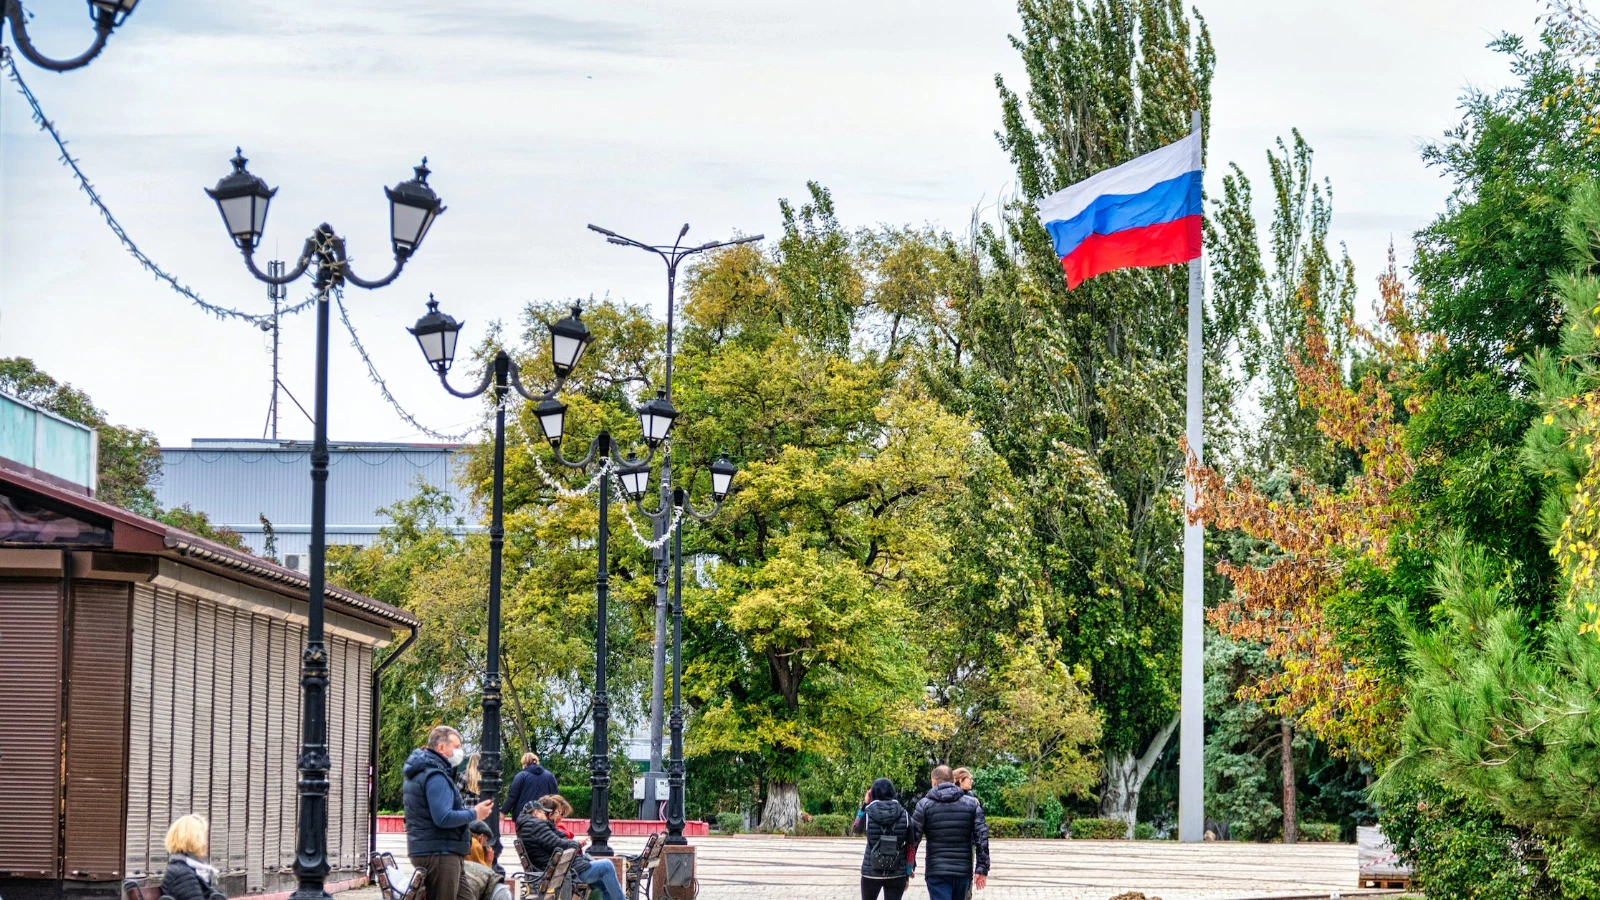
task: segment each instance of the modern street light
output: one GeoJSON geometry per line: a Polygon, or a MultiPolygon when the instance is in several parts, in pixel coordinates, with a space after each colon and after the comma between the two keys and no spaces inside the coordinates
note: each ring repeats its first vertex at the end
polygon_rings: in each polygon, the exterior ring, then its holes
{"type": "MultiPolygon", "coordinates": [[[[326,706],[329,669],[324,640],[324,618],[326,502],[329,455],[327,443],[329,292],[347,283],[372,290],[392,283],[419,246],[433,220],[446,209],[427,183],[426,158],[415,170],[415,178],[387,191],[391,207],[393,269],[375,282],[360,278],[350,269],[343,239],[325,222],[306,241],[295,268],[286,274],[263,274],[252,258],[260,241],[270,202],[277,191],[246,170],[247,161],[237,149],[232,171],[207,192],[217,204],[224,223],[253,277],[272,285],[288,284],[311,270],[317,293],[317,320],[314,435],[311,463],[312,494],[308,629],[302,664],[301,686],[303,697],[302,742],[298,758],[299,810],[297,850],[294,871],[300,884],[290,900],[324,900],[328,865],[326,839],[329,756],[326,706]]],[[[123,0],[122,5],[131,10],[134,3],[123,0]]]]}
{"type": "MultiPolygon", "coordinates": [[[[590,223],[588,228],[606,237],[609,243],[641,249],[657,255],[667,266],[668,284],[666,349],[664,386],[646,407],[653,411],[645,433],[647,440],[660,440],[678,414],[671,402],[674,355],[675,285],[679,264],[693,255],[715,249],[764,240],[764,234],[727,241],[713,241],[693,247],[683,247],[682,242],[690,227],[687,223],[682,226],[673,245],[650,245],[590,223]]],[[[662,772],[663,713],[668,599],[668,550],[666,546],[667,521],[653,520],[656,546],[653,552],[656,572],[655,585],[657,594],[650,720],[650,769],[645,778],[639,817],[653,820],[661,813],[657,785],[662,772]]],[[[661,509],[672,506],[671,454],[662,454],[659,484],[661,509]]]]}
{"type": "MultiPolygon", "coordinates": [[[[668,832],[666,843],[670,845],[686,845],[684,801],[683,716],[681,697],[682,548],[683,515],[705,522],[718,513],[729,492],[737,469],[724,452],[710,466],[714,504],[710,511],[702,513],[694,509],[687,489],[680,487],[673,490],[671,507],[664,505],[655,510],[646,509],[641,502],[647,490],[648,468],[640,465],[630,481],[631,470],[623,470],[624,489],[642,514],[660,527],[673,529],[671,558],[673,583],[672,604],[672,710],[670,716],[670,752],[668,763],[669,794],[665,818],[668,832]]],[[[693,879],[692,864],[689,873],[676,872],[670,863],[667,867],[667,884],[672,885],[689,885],[693,879]]]]}
{"type": "Polygon", "coordinates": [[[19,52],[34,65],[55,72],[64,72],[85,66],[103,50],[112,31],[123,23],[140,0],[88,0],[90,15],[95,24],[96,37],[89,49],[78,56],[63,60],[50,59],[35,48],[27,32],[26,15],[20,0],[0,0],[0,10],[11,25],[13,36],[19,52]]]}
{"type": "Polygon", "coordinates": [[[522,385],[518,364],[503,350],[498,351],[476,389],[461,392],[449,384],[448,373],[452,366],[462,323],[439,311],[437,302],[430,293],[426,312],[410,330],[446,391],[465,400],[480,397],[493,386],[495,405],[495,436],[493,467],[488,616],[487,666],[482,693],[483,723],[480,766],[481,794],[494,801],[494,808],[487,820],[496,857],[500,851],[499,806],[503,766],[501,750],[501,694],[500,659],[502,563],[504,538],[503,514],[505,433],[505,404],[510,389],[543,408],[552,403],[566,409],[555,399],[589,343],[591,334],[581,321],[581,307],[573,306],[571,316],[549,327],[557,380],[549,389],[532,393],[522,385]]]}
{"type": "Polygon", "coordinates": [[[493,379],[497,399],[495,464],[491,534],[490,615],[490,673],[486,680],[484,702],[485,724],[484,749],[480,769],[487,790],[498,792],[500,771],[498,661],[500,560],[503,541],[502,508],[503,504],[504,402],[509,385],[535,405],[535,414],[558,462],[579,471],[598,461],[599,525],[597,543],[595,670],[591,756],[590,851],[595,856],[611,856],[609,806],[610,775],[609,708],[606,679],[609,576],[608,555],[610,486],[613,478],[626,479],[626,472],[648,467],[676,415],[653,401],[638,410],[643,433],[660,435],[649,441],[648,455],[642,460],[632,453],[625,459],[618,455],[609,431],[601,431],[580,460],[568,459],[562,451],[567,407],[554,398],[585,352],[591,337],[580,319],[581,309],[574,305],[571,316],[548,326],[552,343],[552,367],[558,375],[554,387],[535,394],[522,387],[518,367],[503,350],[497,353],[493,365],[476,391],[458,392],[446,382],[461,325],[450,316],[437,312],[437,304],[430,298],[429,311],[411,330],[449,393],[464,397],[481,396],[493,379]]]}

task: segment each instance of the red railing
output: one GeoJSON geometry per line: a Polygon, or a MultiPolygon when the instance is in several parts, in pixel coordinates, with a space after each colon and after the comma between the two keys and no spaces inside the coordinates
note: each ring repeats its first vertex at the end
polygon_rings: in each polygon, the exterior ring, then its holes
{"type": "MultiPolygon", "coordinates": [[[[610,823],[613,836],[646,836],[652,833],[667,831],[665,822],[657,820],[626,820],[612,819],[610,823]]],[[[403,815],[378,815],[378,834],[403,834],[405,830],[403,815]]],[[[708,822],[700,821],[686,821],[684,831],[686,837],[703,837],[709,834],[708,822]]],[[[568,819],[563,821],[564,827],[578,835],[586,834],[589,826],[588,820],[568,819]]],[[[501,833],[508,835],[515,833],[514,821],[503,817],[501,821],[501,833]]]]}

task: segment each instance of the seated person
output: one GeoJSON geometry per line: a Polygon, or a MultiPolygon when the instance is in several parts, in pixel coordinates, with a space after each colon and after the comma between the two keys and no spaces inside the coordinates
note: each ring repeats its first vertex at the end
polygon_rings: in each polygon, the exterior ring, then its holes
{"type": "MultiPolygon", "coordinates": [[[[557,854],[568,849],[581,850],[577,842],[562,836],[551,820],[556,811],[541,800],[528,803],[516,821],[517,833],[536,872],[547,869],[552,858],[557,854]]],[[[573,860],[569,872],[578,881],[600,890],[606,900],[627,900],[612,864],[608,861],[597,862],[586,855],[576,855],[573,860]]]]}
{"type": "MultiPolygon", "coordinates": [[[[575,833],[564,825],[564,819],[572,815],[573,809],[569,801],[558,793],[540,797],[538,801],[553,810],[551,821],[558,832],[568,840],[576,840],[575,833]]],[[[579,840],[580,848],[584,841],[579,840]]]]}
{"type": "Polygon", "coordinates": [[[482,820],[477,820],[468,825],[471,842],[467,856],[463,863],[459,900],[512,900],[512,894],[504,879],[494,866],[494,853],[491,841],[493,834],[488,823],[482,820]]]}

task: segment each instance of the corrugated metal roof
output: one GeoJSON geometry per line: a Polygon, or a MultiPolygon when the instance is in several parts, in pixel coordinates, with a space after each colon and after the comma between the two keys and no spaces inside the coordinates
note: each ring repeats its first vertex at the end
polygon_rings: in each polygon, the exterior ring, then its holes
{"type": "MultiPolygon", "coordinates": [[[[254,549],[262,549],[260,518],[265,515],[279,535],[278,553],[303,552],[310,523],[310,446],[309,442],[196,439],[190,448],[162,448],[163,469],[154,491],[162,508],[186,505],[207,515],[213,524],[239,531],[254,549]]],[[[458,484],[461,445],[330,444],[327,521],[330,543],[369,544],[389,519],[377,510],[414,497],[423,483],[441,490],[455,501],[456,515],[475,525],[480,518],[468,492],[458,484]]]]}

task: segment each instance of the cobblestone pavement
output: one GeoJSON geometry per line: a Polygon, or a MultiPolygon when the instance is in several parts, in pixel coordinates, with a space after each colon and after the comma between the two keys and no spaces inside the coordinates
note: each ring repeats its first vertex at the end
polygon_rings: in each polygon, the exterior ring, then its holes
{"type": "MultiPolygon", "coordinates": [[[[1001,840],[992,842],[993,874],[987,889],[976,894],[975,900],[1104,900],[1126,891],[1142,891],[1154,900],[1242,900],[1249,898],[1325,897],[1337,892],[1347,899],[1356,896],[1357,856],[1354,845],[1304,844],[1291,846],[1232,843],[1111,842],[1044,840],[1001,840]]],[[[752,835],[696,838],[702,900],[854,900],[859,897],[860,839],[794,838],[752,835]]],[[[392,851],[404,866],[404,836],[381,835],[378,849],[392,851]]],[[[612,845],[620,853],[637,853],[644,838],[615,838],[612,845]]],[[[508,838],[502,862],[509,872],[520,870],[508,838]]],[[[919,877],[905,894],[906,900],[927,900],[919,877]]]]}

